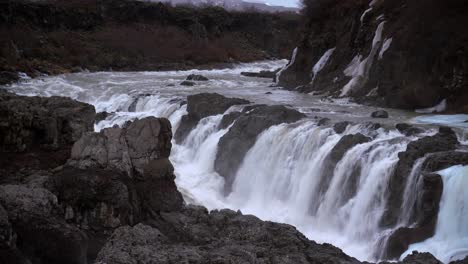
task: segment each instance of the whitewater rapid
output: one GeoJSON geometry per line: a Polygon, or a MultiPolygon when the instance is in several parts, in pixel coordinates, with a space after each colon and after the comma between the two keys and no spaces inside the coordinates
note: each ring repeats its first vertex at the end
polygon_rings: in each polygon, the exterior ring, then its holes
{"type": "MultiPolygon", "coordinates": [[[[216,92],[229,97],[241,97],[258,104],[283,104],[305,113],[307,118],[292,124],[283,124],[271,127],[258,136],[256,142],[246,155],[236,175],[231,194],[224,195],[224,178],[213,170],[219,140],[230,128],[219,129],[223,115],[212,116],[202,119],[181,144],[173,143],[171,160],[176,170],[176,183],[187,203],[203,205],[210,210],[228,208],[255,215],[262,219],[294,225],[310,239],[333,244],[341,248],[346,253],[361,260],[375,261],[379,257],[383,238],[392,230],[384,230],[379,227],[379,222],[384,212],[388,191],[386,187],[398,160],[398,153],[405,150],[408,144],[424,135],[408,137],[393,129],[396,123],[409,122],[424,125],[428,136],[437,132],[433,124],[444,124],[456,128],[460,141],[466,144],[468,140],[464,119],[468,121],[468,116],[443,116],[425,115],[389,109],[390,118],[377,120],[384,127],[370,130],[366,122],[375,122],[369,114],[377,109],[352,103],[347,98],[331,99],[292,92],[273,87],[271,80],[240,76],[240,72],[247,71],[273,70],[284,66],[287,61],[266,61],[249,64],[241,64],[229,69],[156,72],[115,72],[81,73],[25,80],[17,84],[11,85],[7,89],[22,95],[65,96],[94,105],[97,111],[110,113],[105,119],[94,126],[96,131],[148,116],[165,117],[169,119],[175,132],[188,109],[185,103],[187,95],[205,92],[216,92]],[[359,144],[348,150],[337,164],[331,168],[326,166],[332,150],[343,137],[358,133],[370,138],[369,142],[359,144]],[[344,133],[338,135],[331,126],[318,126],[319,118],[329,118],[335,121],[353,121],[357,125],[348,125],[344,133]],[[179,84],[190,74],[201,74],[211,79],[194,87],[186,87],[179,84]]],[[[453,205],[448,193],[457,192],[456,199],[466,201],[467,192],[455,186],[467,186],[466,178],[445,175],[466,175],[466,170],[456,167],[449,171],[440,173],[448,187],[453,182],[453,188],[444,191],[436,234],[432,240],[413,245],[410,249],[426,250],[446,261],[453,257],[468,254],[468,233],[461,226],[457,230],[458,234],[444,228],[448,225],[467,223],[466,213],[455,213],[462,207],[453,205]],[[446,243],[454,252],[437,248],[439,243],[446,243]]],[[[415,203],[414,193],[417,188],[416,176],[422,163],[422,158],[415,165],[404,195],[405,209],[415,203]]],[[[402,214],[400,223],[409,222],[409,211],[402,214]]],[[[238,111],[243,107],[235,106],[225,112],[238,111]]]]}

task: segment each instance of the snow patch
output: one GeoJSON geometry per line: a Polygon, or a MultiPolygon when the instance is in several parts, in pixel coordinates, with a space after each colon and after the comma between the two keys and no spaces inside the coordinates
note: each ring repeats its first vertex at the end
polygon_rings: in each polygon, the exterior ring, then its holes
{"type": "Polygon", "coordinates": [[[447,104],[446,99],[445,99],[440,102],[440,103],[433,107],[421,109],[417,109],[416,112],[419,113],[437,113],[445,111],[447,107],[447,104]]]}
{"type": "Polygon", "coordinates": [[[334,48],[327,50],[318,61],[314,66],[312,72],[312,79],[311,83],[313,83],[317,75],[325,66],[328,62],[330,58],[335,50],[335,48],[334,48]]]}
{"type": "Polygon", "coordinates": [[[392,42],[392,38],[388,38],[390,39],[386,39],[383,44],[382,48],[379,54],[379,60],[383,58],[384,53],[388,50],[392,42]]]}
{"type": "Polygon", "coordinates": [[[288,69],[289,67],[295,63],[296,58],[298,50],[298,47],[296,47],[293,51],[293,52],[290,62],[278,72],[276,76],[278,81],[279,81],[279,79],[282,73],[288,69]]]}

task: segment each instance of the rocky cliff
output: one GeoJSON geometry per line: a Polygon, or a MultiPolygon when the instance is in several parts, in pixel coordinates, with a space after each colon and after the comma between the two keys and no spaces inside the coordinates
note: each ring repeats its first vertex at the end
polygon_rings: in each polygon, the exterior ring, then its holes
{"type": "Polygon", "coordinates": [[[468,55],[467,46],[468,32],[464,27],[468,22],[468,8],[464,0],[441,1],[437,0],[422,1],[394,0],[370,0],[350,1],[324,0],[307,0],[305,4],[304,16],[306,21],[305,29],[290,64],[280,73],[279,84],[290,89],[296,89],[303,92],[326,94],[338,97],[349,96],[361,102],[383,105],[390,107],[409,109],[429,108],[440,104],[441,108],[451,112],[468,112],[468,55]]]}

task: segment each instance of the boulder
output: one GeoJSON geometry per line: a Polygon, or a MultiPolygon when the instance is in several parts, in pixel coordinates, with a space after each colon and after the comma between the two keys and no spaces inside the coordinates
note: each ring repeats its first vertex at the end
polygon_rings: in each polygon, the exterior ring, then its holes
{"type": "Polygon", "coordinates": [[[268,78],[272,79],[276,77],[277,71],[261,71],[259,72],[241,72],[241,75],[248,77],[264,78],[268,78]]]}
{"type": "Polygon", "coordinates": [[[394,231],[388,238],[386,242],[384,257],[386,259],[396,259],[407,250],[410,245],[419,242],[426,240],[434,235],[437,222],[440,201],[443,189],[443,182],[440,175],[434,174],[423,174],[422,184],[420,192],[420,197],[416,205],[413,209],[411,223],[413,223],[411,227],[401,227],[394,231]]]}
{"type": "Polygon", "coordinates": [[[70,150],[74,142],[78,140],[83,134],[94,129],[95,110],[93,106],[62,97],[52,97],[48,98],[19,96],[9,93],[1,93],[0,98],[0,152],[3,152],[4,158],[0,159],[0,169],[14,171],[19,168],[48,169],[64,164],[69,156],[70,150]]]}
{"type": "Polygon", "coordinates": [[[234,124],[224,136],[220,140],[218,144],[218,150],[215,162],[215,170],[226,179],[225,190],[229,194],[236,173],[247,152],[254,144],[259,134],[270,127],[276,125],[283,123],[292,123],[297,121],[306,116],[295,110],[282,106],[260,106],[240,116],[234,124]]]}
{"type": "Polygon", "coordinates": [[[136,173],[142,173],[145,165],[152,160],[169,157],[171,148],[171,141],[172,135],[170,122],[164,118],[159,118],[150,117],[128,123],[122,128],[117,127],[104,129],[98,133],[87,133],[78,141],[73,146],[70,159],[67,163],[71,166],[82,169],[94,168],[109,169],[113,169],[125,173],[131,177],[136,173]]]}
{"type": "Polygon", "coordinates": [[[180,83],[180,85],[185,86],[195,86],[196,84],[195,82],[191,81],[184,81],[180,83]]]}
{"type": "Polygon", "coordinates": [[[371,112],[371,117],[374,118],[388,118],[389,116],[388,112],[383,110],[380,110],[376,111],[372,113],[371,112]]]}
{"type": "Polygon", "coordinates": [[[17,73],[13,72],[4,71],[0,71],[0,85],[4,85],[9,84],[15,82],[17,82],[19,79],[19,77],[17,73]]]}
{"type": "Polygon", "coordinates": [[[210,80],[206,77],[201,75],[192,74],[188,76],[186,80],[189,81],[206,81],[210,80]]]}
{"type": "MultiPolygon", "coordinates": [[[[369,142],[373,139],[367,137],[360,133],[355,134],[343,136],[339,141],[333,148],[329,155],[325,159],[323,162],[323,169],[324,175],[320,178],[318,197],[315,198],[317,199],[325,194],[333,177],[333,173],[336,166],[348,151],[357,145],[369,142]]],[[[359,174],[360,168],[357,167],[349,169],[354,171],[346,183],[347,188],[343,188],[344,191],[341,196],[344,200],[351,198],[354,196],[357,190],[357,186],[359,181],[359,174]]]]}
{"type": "Polygon", "coordinates": [[[175,182],[174,168],[168,158],[162,158],[164,159],[154,160],[150,162],[144,167],[144,171],[141,177],[138,177],[135,182],[135,186],[139,197],[143,213],[148,215],[153,216],[162,211],[176,211],[181,209],[184,202],[181,194],[177,189],[175,182]]]}
{"type": "Polygon", "coordinates": [[[341,122],[337,123],[333,126],[334,131],[338,134],[340,134],[344,132],[348,126],[349,124],[350,126],[350,122],[346,121],[341,122]]]}
{"type": "Polygon", "coordinates": [[[442,264],[442,262],[441,262],[434,257],[434,256],[429,253],[418,253],[420,252],[413,251],[412,254],[411,254],[404,258],[402,262],[399,263],[404,264],[442,264]]]}
{"type": "Polygon", "coordinates": [[[419,134],[425,131],[421,129],[405,123],[400,123],[395,126],[398,131],[407,136],[411,136],[419,134]]]}
{"type": "Polygon", "coordinates": [[[390,226],[395,225],[399,216],[402,201],[401,190],[404,190],[406,182],[406,178],[410,173],[417,159],[424,157],[427,154],[455,150],[459,143],[455,132],[449,128],[441,127],[436,135],[422,138],[408,144],[406,151],[399,153],[399,160],[393,174],[390,179],[388,187],[390,193],[387,201],[386,210],[382,218],[382,226],[390,226]]]}
{"type": "Polygon", "coordinates": [[[329,124],[330,124],[331,120],[332,119],[326,118],[322,118],[318,121],[317,125],[320,126],[325,126],[329,124]]]}
{"type": "Polygon", "coordinates": [[[188,114],[182,117],[181,123],[174,136],[176,142],[182,142],[188,135],[193,128],[195,128],[199,121],[204,118],[210,116],[222,114],[232,106],[237,105],[249,104],[250,102],[246,100],[238,98],[227,98],[219,94],[213,93],[200,93],[202,94],[191,95],[187,97],[187,110],[188,114]]]}
{"type": "Polygon", "coordinates": [[[228,128],[231,124],[235,122],[236,119],[242,115],[242,113],[240,112],[232,112],[223,116],[223,117],[219,126],[220,129],[224,129],[228,128]]]}
{"type": "Polygon", "coordinates": [[[97,113],[95,119],[95,123],[98,123],[106,119],[107,119],[107,117],[111,114],[105,111],[103,112],[97,113]]]}
{"type": "Polygon", "coordinates": [[[0,203],[6,210],[11,223],[14,223],[14,229],[18,237],[18,246],[21,251],[31,259],[39,258],[37,259],[47,260],[47,263],[61,263],[86,264],[87,242],[87,236],[77,228],[66,223],[56,215],[58,207],[57,201],[57,197],[47,190],[39,188],[29,188],[17,185],[4,185],[0,187],[0,203]],[[49,240],[46,244],[42,239],[46,237],[49,240]]]}
{"type": "Polygon", "coordinates": [[[340,250],[330,245],[319,245],[309,240],[301,234],[293,227],[288,225],[262,221],[255,217],[228,210],[214,211],[210,213],[204,208],[191,207],[179,212],[165,213],[161,214],[162,220],[149,223],[145,225],[141,224],[133,227],[122,227],[115,231],[112,237],[99,254],[97,263],[222,263],[360,263],[355,259],[347,256],[340,250]]]}

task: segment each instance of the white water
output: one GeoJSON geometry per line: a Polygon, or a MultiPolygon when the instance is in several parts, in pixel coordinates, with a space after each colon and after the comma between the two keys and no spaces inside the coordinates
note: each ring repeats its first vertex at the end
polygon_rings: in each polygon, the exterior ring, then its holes
{"type": "MultiPolygon", "coordinates": [[[[223,115],[204,118],[182,144],[174,144],[171,159],[176,169],[176,183],[188,203],[201,204],[210,209],[231,208],[256,215],[263,219],[293,224],[310,239],[331,243],[341,248],[347,253],[362,260],[375,260],[379,247],[378,243],[387,230],[380,230],[378,225],[387,195],[386,184],[398,159],[398,152],[403,151],[408,143],[417,138],[408,138],[393,130],[368,131],[364,126],[357,125],[349,126],[343,135],[338,135],[329,127],[318,127],[311,117],[294,124],[274,126],[260,135],[256,143],[249,152],[237,174],[232,193],[225,198],[223,191],[224,179],[213,170],[218,141],[228,131],[217,129],[223,115]],[[362,133],[373,138],[371,142],[358,145],[349,150],[333,170],[324,170],[324,162],[333,148],[344,135],[362,133]],[[330,179],[327,189],[322,186],[323,179],[330,179]]],[[[327,101],[311,96],[272,88],[267,80],[241,76],[240,71],[256,71],[274,69],[286,63],[284,60],[240,65],[232,69],[204,71],[195,70],[187,71],[121,73],[117,72],[95,73],[82,73],[28,80],[6,88],[21,94],[49,96],[55,95],[68,96],[94,105],[98,111],[116,112],[96,125],[96,130],[115,125],[121,125],[126,121],[149,116],[168,117],[176,131],[181,118],[186,112],[186,106],[180,103],[190,94],[205,92],[217,92],[229,97],[242,97],[256,103],[277,104],[287,104],[312,116],[329,117],[335,120],[349,120],[358,123],[372,121],[369,116],[375,109],[350,103],[345,99],[327,101]],[[190,73],[206,75],[210,80],[189,88],[178,85],[190,73]],[[272,95],[264,94],[273,91],[272,95]]],[[[407,122],[413,114],[389,109],[391,118],[381,121],[383,125],[392,126],[396,123],[407,122]]]]}
{"type": "Polygon", "coordinates": [[[325,67],[328,62],[330,58],[333,54],[335,50],[335,48],[334,48],[327,50],[317,62],[314,66],[312,72],[312,79],[311,83],[313,83],[316,78],[317,74],[325,67]]]}
{"type": "Polygon", "coordinates": [[[468,166],[455,166],[438,172],[442,177],[444,184],[444,188],[440,204],[440,210],[438,216],[438,220],[434,236],[423,242],[411,245],[407,252],[403,254],[402,258],[415,250],[421,252],[430,252],[437,258],[445,263],[455,260],[462,259],[468,254],[468,193],[467,189],[468,183],[468,166]]]}

